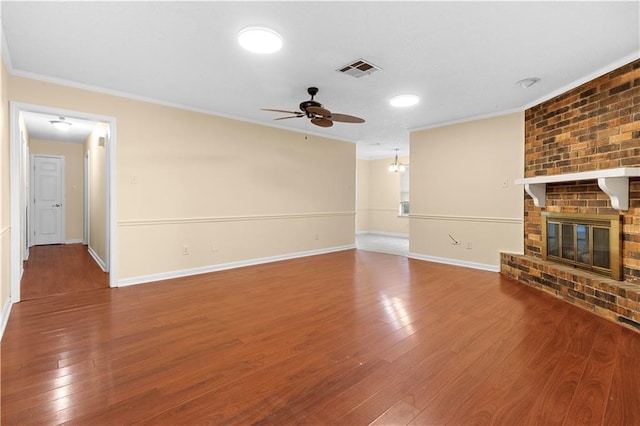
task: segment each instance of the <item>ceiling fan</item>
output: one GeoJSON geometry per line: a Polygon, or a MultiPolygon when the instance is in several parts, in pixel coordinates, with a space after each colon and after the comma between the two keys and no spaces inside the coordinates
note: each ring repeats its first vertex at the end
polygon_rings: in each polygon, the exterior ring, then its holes
{"type": "Polygon", "coordinates": [[[300,111],[292,111],[276,109],[261,109],[264,111],[268,111],[285,113],[293,115],[277,118],[274,120],[281,120],[285,119],[306,117],[310,119],[311,123],[321,127],[329,127],[333,126],[333,122],[354,123],[365,123],[364,119],[350,115],[334,113],[324,108],[322,104],[314,100],[315,95],[317,94],[319,89],[315,87],[309,87],[307,90],[312,99],[300,103],[299,107],[300,111]]]}

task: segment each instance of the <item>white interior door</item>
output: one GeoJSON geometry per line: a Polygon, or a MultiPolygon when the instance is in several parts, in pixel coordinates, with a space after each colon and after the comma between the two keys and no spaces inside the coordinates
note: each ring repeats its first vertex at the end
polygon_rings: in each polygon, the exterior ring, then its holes
{"type": "Polygon", "coordinates": [[[56,156],[33,155],[34,173],[33,189],[34,193],[34,224],[33,228],[34,234],[33,245],[58,244],[63,243],[64,227],[64,211],[63,207],[64,193],[64,157],[56,156]]]}

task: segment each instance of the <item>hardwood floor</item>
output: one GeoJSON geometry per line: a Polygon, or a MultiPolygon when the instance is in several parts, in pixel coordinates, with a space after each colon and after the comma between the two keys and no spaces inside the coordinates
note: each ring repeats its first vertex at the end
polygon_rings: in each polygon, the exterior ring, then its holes
{"type": "Polygon", "coordinates": [[[404,257],[353,250],[111,290],[103,288],[21,302],[14,306],[2,343],[1,425],[24,424],[210,424],[467,425],[472,424],[525,425],[577,424],[640,425],[640,334],[494,273],[408,259],[404,257]]]}
{"type": "Polygon", "coordinates": [[[65,244],[63,245],[52,245],[34,246],[30,248],[29,258],[24,264],[24,272],[21,284],[21,299],[26,300],[74,292],[108,287],[108,274],[104,273],[88,253],[87,247],[81,244],[65,244]]]}

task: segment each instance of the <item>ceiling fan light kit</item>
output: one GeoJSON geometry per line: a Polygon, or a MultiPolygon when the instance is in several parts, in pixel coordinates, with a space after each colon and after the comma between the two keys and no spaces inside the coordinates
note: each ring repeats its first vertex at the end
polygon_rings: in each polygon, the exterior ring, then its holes
{"type": "Polygon", "coordinates": [[[263,111],[267,111],[285,113],[291,115],[274,119],[281,120],[285,119],[306,117],[310,120],[312,124],[322,127],[332,127],[334,122],[351,123],[365,123],[364,119],[346,114],[334,113],[325,108],[319,102],[314,100],[315,95],[320,91],[317,87],[310,87],[306,90],[312,99],[304,101],[299,104],[299,111],[293,111],[277,109],[270,109],[264,108],[263,111]]]}

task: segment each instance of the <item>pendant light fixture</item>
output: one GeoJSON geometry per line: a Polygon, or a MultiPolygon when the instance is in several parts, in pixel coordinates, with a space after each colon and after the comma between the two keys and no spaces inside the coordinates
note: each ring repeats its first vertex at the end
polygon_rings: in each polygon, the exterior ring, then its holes
{"type": "Polygon", "coordinates": [[[399,163],[398,157],[398,153],[399,149],[397,147],[395,150],[396,152],[394,162],[389,165],[388,170],[390,172],[403,172],[407,169],[406,168],[407,165],[400,162],[399,163]]]}

